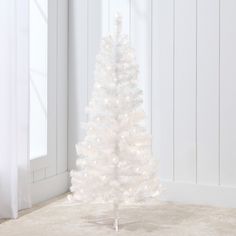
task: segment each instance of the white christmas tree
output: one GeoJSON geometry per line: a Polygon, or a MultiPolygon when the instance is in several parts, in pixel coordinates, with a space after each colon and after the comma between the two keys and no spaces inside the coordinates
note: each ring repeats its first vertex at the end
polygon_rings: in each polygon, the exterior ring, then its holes
{"type": "Polygon", "coordinates": [[[135,61],[134,53],[129,45],[128,36],[121,34],[122,18],[117,14],[115,23],[116,29],[114,34],[104,38],[101,44],[101,49],[96,61],[95,80],[94,88],[91,100],[87,109],[88,110],[89,120],[85,126],[86,130],[86,136],[83,141],[76,145],[77,153],[79,157],[76,162],[77,170],[71,172],[71,181],[72,185],[70,189],[72,193],[69,197],[71,201],[91,203],[113,203],[115,212],[115,229],[118,230],[118,208],[120,204],[127,204],[141,202],[151,197],[156,197],[159,193],[159,184],[156,161],[151,157],[151,137],[146,133],[144,123],[145,115],[143,109],[142,91],[137,86],[138,67],[135,61]]]}

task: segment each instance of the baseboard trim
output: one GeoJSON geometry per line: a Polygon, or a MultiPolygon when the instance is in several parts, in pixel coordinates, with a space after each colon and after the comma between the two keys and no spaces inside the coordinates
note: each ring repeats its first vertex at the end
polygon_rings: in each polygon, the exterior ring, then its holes
{"type": "MultiPolygon", "coordinates": [[[[160,200],[165,201],[170,201],[184,203],[189,204],[208,205],[224,207],[231,207],[236,208],[236,187],[216,186],[206,185],[202,185],[190,183],[184,183],[168,181],[161,181],[162,186],[163,190],[160,196],[160,200]]],[[[32,193],[32,203],[35,204],[45,201],[64,193],[68,191],[69,187],[69,175],[67,171],[63,173],[43,180],[38,182],[32,183],[31,187],[32,193]]]]}
{"type": "Polygon", "coordinates": [[[44,179],[41,181],[36,182],[31,184],[32,204],[36,204],[41,202],[46,201],[52,198],[64,193],[68,191],[69,187],[69,176],[68,172],[65,172],[49,178],[45,179],[44,179]]]}
{"type": "Polygon", "coordinates": [[[166,181],[162,181],[163,191],[161,195],[160,194],[160,199],[164,201],[171,201],[184,203],[191,204],[195,204],[208,205],[226,207],[231,207],[236,208],[236,187],[215,186],[207,185],[203,185],[187,183],[172,182],[166,181]]]}

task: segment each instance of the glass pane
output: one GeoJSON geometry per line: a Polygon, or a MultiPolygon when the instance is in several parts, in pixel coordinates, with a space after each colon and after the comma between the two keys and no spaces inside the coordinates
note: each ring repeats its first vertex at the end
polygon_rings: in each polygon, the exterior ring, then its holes
{"type": "Polygon", "coordinates": [[[48,15],[48,0],[30,0],[30,67],[30,158],[32,159],[47,155],[47,47],[48,39],[47,33],[48,25],[47,21],[48,15]]]}

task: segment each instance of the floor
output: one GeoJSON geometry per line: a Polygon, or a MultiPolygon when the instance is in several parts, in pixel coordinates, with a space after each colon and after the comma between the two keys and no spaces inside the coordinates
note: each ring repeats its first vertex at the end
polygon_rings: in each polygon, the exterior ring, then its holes
{"type": "Polygon", "coordinates": [[[214,207],[190,205],[177,204],[165,202],[151,203],[145,205],[139,206],[122,207],[120,210],[120,229],[118,233],[113,230],[112,207],[108,205],[69,205],[64,197],[37,206],[30,210],[22,212],[20,217],[16,220],[8,220],[0,224],[0,235],[3,236],[91,236],[110,236],[114,235],[127,236],[194,236],[236,236],[236,209],[218,208],[214,207]]]}

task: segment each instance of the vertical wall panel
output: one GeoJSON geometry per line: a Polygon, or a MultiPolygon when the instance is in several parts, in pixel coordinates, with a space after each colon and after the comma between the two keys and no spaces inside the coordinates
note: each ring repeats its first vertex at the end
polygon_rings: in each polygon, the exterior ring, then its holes
{"type": "Polygon", "coordinates": [[[118,11],[121,15],[122,13],[123,21],[123,32],[124,32],[129,35],[130,31],[130,0],[110,0],[109,5],[110,3],[110,15],[109,13],[110,18],[109,23],[110,21],[110,31],[111,33],[114,32],[114,28],[115,16],[118,11]]]}
{"type": "Polygon", "coordinates": [[[174,62],[174,136],[174,161],[175,167],[174,176],[176,181],[187,182],[195,182],[196,178],[196,103],[196,0],[175,0],[175,32],[174,39],[175,37],[174,62]]]}
{"type": "Polygon", "coordinates": [[[151,100],[152,92],[151,87],[152,83],[151,70],[151,59],[152,47],[151,16],[151,11],[152,1],[150,0],[142,1],[144,0],[131,0],[131,6],[130,17],[131,21],[130,28],[130,36],[131,44],[135,51],[137,62],[139,66],[139,75],[138,79],[140,87],[144,93],[143,100],[144,98],[144,108],[146,115],[146,122],[149,133],[151,133],[151,104],[152,104],[151,100]]]}
{"type": "Polygon", "coordinates": [[[215,185],[218,184],[219,164],[219,0],[197,0],[197,11],[197,181],[201,184],[211,184],[215,185]]]}
{"type": "Polygon", "coordinates": [[[236,13],[236,0],[221,0],[220,25],[220,158],[221,170],[220,174],[221,180],[221,184],[227,186],[236,186],[236,24],[236,13]]]}
{"type": "Polygon", "coordinates": [[[88,20],[87,16],[88,6],[88,0],[71,0],[69,6],[70,13],[69,16],[70,27],[69,28],[69,52],[70,56],[69,63],[69,88],[70,92],[69,97],[69,119],[68,123],[69,125],[68,130],[69,128],[68,153],[69,157],[70,155],[69,164],[70,168],[73,168],[77,157],[75,149],[75,144],[83,138],[85,133],[83,129],[81,129],[81,122],[85,122],[87,118],[85,111],[85,108],[87,104],[88,78],[88,74],[87,70],[88,66],[88,55],[87,51],[88,41],[88,20]]]}
{"type": "Polygon", "coordinates": [[[92,92],[94,78],[94,74],[95,66],[96,56],[98,53],[99,48],[101,39],[101,26],[102,22],[101,15],[101,0],[88,0],[88,49],[87,47],[88,53],[88,101],[90,100],[92,92]]]}
{"type": "Polygon", "coordinates": [[[173,180],[173,45],[174,41],[173,34],[173,23],[174,17],[173,13],[174,7],[174,0],[158,0],[153,2],[152,10],[153,14],[152,25],[152,98],[152,126],[153,148],[153,153],[155,157],[157,157],[160,162],[159,171],[161,179],[168,180],[173,180]]]}

